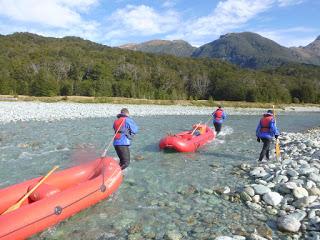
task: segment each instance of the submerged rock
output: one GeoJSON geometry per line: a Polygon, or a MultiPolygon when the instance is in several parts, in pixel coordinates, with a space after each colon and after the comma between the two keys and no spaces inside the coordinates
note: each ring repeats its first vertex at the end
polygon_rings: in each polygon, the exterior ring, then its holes
{"type": "Polygon", "coordinates": [[[250,235],[248,239],[253,240],[266,240],[268,239],[261,236],[257,235],[259,234],[253,233],[251,234],[250,235]]]}
{"type": "Polygon", "coordinates": [[[214,239],[217,240],[234,240],[234,238],[233,237],[225,236],[220,236],[214,239]]]}
{"type": "Polygon", "coordinates": [[[244,187],[244,192],[245,192],[251,197],[253,197],[255,194],[254,189],[251,187],[246,187],[245,189],[244,187]]]}
{"type": "Polygon", "coordinates": [[[254,185],[252,186],[256,194],[262,195],[266,193],[271,192],[271,189],[263,185],[259,184],[260,185],[254,185]]]}
{"type": "Polygon", "coordinates": [[[257,204],[258,203],[253,203],[249,201],[246,202],[246,203],[249,208],[256,211],[261,211],[262,209],[261,205],[257,204]]]}
{"type": "Polygon", "coordinates": [[[251,203],[252,199],[247,192],[244,191],[240,193],[240,196],[241,200],[245,201],[243,202],[250,201],[251,203]]]}
{"type": "Polygon", "coordinates": [[[136,155],[134,159],[137,161],[139,161],[144,160],[144,156],[140,155],[136,155]]]}
{"type": "Polygon", "coordinates": [[[174,231],[170,231],[166,233],[165,232],[164,239],[167,240],[181,240],[183,236],[182,235],[182,234],[177,231],[173,230],[174,231]]]}

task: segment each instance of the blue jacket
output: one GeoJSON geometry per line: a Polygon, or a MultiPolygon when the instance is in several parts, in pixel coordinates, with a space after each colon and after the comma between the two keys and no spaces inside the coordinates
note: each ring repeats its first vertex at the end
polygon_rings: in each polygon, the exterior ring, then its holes
{"type": "Polygon", "coordinates": [[[117,118],[123,117],[126,117],[126,120],[125,118],[124,128],[121,129],[126,129],[121,133],[121,137],[118,139],[114,139],[113,144],[114,146],[123,145],[127,146],[131,145],[131,140],[134,135],[138,132],[138,127],[132,118],[126,116],[118,113],[117,118]]]}
{"type": "MultiPolygon", "coordinates": [[[[276,134],[278,137],[279,133],[279,132],[275,124],[274,117],[269,123],[269,131],[262,131],[261,128],[262,128],[261,121],[263,118],[259,121],[259,123],[256,129],[256,136],[260,138],[263,138],[272,139],[276,134]]],[[[266,116],[265,114],[264,117],[266,116]]]]}
{"type": "Polygon", "coordinates": [[[212,113],[213,120],[213,124],[216,123],[222,124],[224,120],[225,120],[227,116],[224,110],[222,110],[222,115],[220,120],[216,120],[215,117],[216,119],[216,114],[217,110],[219,110],[218,108],[216,111],[212,113]]]}

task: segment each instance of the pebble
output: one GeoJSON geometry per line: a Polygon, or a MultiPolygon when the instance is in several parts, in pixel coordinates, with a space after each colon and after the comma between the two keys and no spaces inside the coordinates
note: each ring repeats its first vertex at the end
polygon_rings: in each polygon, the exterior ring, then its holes
{"type": "Polygon", "coordinates": [[[167,240],[180,240],[184,237],[178,232],[176,231],[170,231],[166,233],[165,232],[164,239],[167,240]]]}
{"type": "Polygon", "coordinates": [[[288,217],[292,217],[298,220],[298,221],[302,221],[307,215],[307,213],[305,211],[297,210],[296,211],[288,215],[288,217]]]}
{"type": "Polygon", "coordinates": [[[268,204],[272,206],[276,206],[280,204],[280,203],[283,198],[279,193],[275,192],[269,192],[263,195],[263,200],[268,204]]]}
{"type": "Polygon", "coordinates": [[[312,188],[309,190],[310,195],[320,196],[320,189],[316,187],[312,188]]]}
{"type": "Polygon", "coordinates": [[[261,211],[262,208],[261,205],[257,204],[258,203],[253,203],[249,201],[246,202],[246,203],[249,208],[256,211],[261,211]]]}
{"type": "Polygon", "coordinates": [[[298,188],[293,189],[293,193],[294,197],[299,198],[297,199],[301,198],[306,197],[309,195],[307,190],[301,187],[296,187],[298,188]]]}
{"type": "Polygon", "coordinates": [[[252,201],[255,203],[259,203],[261,199],[260,195],[256,195],[252,197],[252,201]]]}
{"type": "Polygon", "coordinates": [[[271,192],[271,190],[267,187],[263,185],[254,185],[252,186],[256,194],[262,195],[268,192],[271,192]]]}
{"type": "Polygon", "coordinates": [[[319,184],[320,182],[320,175],[315,173],[311,173],[309,176],[309,179],[319,184]]]}
{"type": "Polygon", "coordinates": [[[253,188],[251,187],[246,187],[245,189],[244,187],[244,192],[245,192],[251,197],[253,197],[255,194],[255,192],[253,188]]]}
{"type": "Polygon", "coordinates": [[[301,224],[296,218],[287,216],[283,216],[285,217],[280,217],[277,222],[277,225],[279,229],[284,231],[291,232],[298,232],[300,228],[301,224]]]}
{"type": "Polygon", "coordinates": [[[244,191],[240,193],[240,196],[241,200],[245,201],[243,202],[250,201],[251,203],[252,199],[248,193],[244,191]]]}

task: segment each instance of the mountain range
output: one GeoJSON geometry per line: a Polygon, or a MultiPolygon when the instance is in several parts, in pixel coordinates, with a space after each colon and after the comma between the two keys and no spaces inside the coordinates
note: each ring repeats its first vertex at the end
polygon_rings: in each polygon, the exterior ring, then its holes
{"type": "Polygon", "coordinates": [[[197,48],[192,46],[192,45],[185,41],[181,40],[175,40],[171,41],[165,40],[152,40],[139,44],[135,44],[133,43],[120,46],[120,48],[125,49],[152,53],[163,54],[169,54],[174,55],[180,57],[188,57],[192,55],[193,53],[197,48]]]}
{"type": "MultiPolygon", "coordinates": [[[[211,51],[211,44],[192,51],[191,57],[179,57],[172,55],[153,54],[111,47],[96,43],[76,37],[67,37],[61,38],[45,37],[30,33],[15,33],[8,35],[0,35],[0,94],[44,96],[67,96],[71,95],[111,97],[125,97],[159,99],[206,99],[263,102],[301,102],[320,103],[320,66],[297,63],[285,63],[278,67],[270,68],[269,62],[262,58],[262,54],[268,55],[274,59],[284,61],[290,61],[290,57],[302,55],[292,53],[298,51],[303,52],[305,58],[313,56],[318,50],[319,39],[307,46],[295,49],[289,49],[282,47],[267,39],[259,39],[252,50],[250,47],[254,41],[247,36],[258,37],[254,34],[234,34],[224,35],[229,45],[231,37],[236,39],[231,43],[238,47],[231,51],[235,56],[232,60],[242,61],[242,66],[247,66],[250,53],[256,60],[254,67],[266,65],[270,69],[256,70],[241,68],[224,60],[199,57],[211,51]],[[259,59],[263,64],[257,65],[259,59]],[[235,55],[243,54],[242,58],[235,55]],[[245,52],[242,48],[248,48],[245,52]]],[[[170,46],[170,42],[159,41],[155,43],[165,44],[170,46]]],[[[222,48],[216,53],[230,53],[222,48]]],[[[173,43],[188,46],[179,40],[173,43]]]]}
{"type": "Polygon", "coordinates": [[[304,47],[292,47],[290,48],[282,46],[274,41],[252,32],[244,32],[240,33],[231,33],[220,36],[220,38],[197,48],[192,46],[185,41],[181,40],[167,41],[169,40],[154,40],[138,44],[130,44],[119,46],[121,48],[138,51],[161,54],[169,54],[181,57],[206,58],[212,58],[221,59],[245,68],[251,68],[256,69],[277,67],[289,62],[320,65],[320,35],[316,40],[304,47]]]}

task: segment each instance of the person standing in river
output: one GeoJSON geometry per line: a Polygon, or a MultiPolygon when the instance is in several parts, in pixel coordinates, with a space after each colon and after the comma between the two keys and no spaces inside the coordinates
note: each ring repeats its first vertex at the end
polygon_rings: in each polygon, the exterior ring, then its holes
{"type": "Polygon", "coordinates": [[[270,158],[270,145],[273,138],[274,137],[277,139],[279,135],[279,132],[275,124],[275,122],[272,110],[268,110],[263,116],[260,120],[258,125],[256,129],[256,134],[257,140],[258,142],[262,141],[263,142],[263,146],[259,157],[259,161],[262,161],[265,156],[268,161],[270,158]]]}
{"type": "Polygon", "coordinates": [[[222,128],[222,124],[226,117],[226,113],[225,112],[222,108],[221,105],[218,105],[218,107],[215,112],[212,113],[213,122],[217,136],[219,134],[222,128]]]}
{"type": "Polygon", "coordinates": [[[113,143],[115,149],[118,156],[120,160],[120,166],[122,170],[128,167],[130,162],[130,152],[129,148],[131,144],[131,141],[133,137],[138,131],[138,127],[137,125],[132,118],[129,117],[129,112],[127,108],[122,108],[120,114],[117,115],[117,119],[114,121],[113,128],[115,132],[115,135],[113,143]]]}

